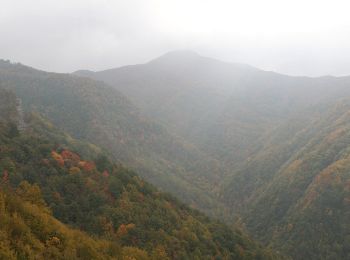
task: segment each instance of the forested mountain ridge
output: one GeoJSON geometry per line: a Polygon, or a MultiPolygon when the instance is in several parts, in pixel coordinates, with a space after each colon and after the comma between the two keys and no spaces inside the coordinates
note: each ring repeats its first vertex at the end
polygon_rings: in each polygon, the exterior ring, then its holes
{"type": "Polygon", "coordinates": [[[348,174],[349,122],[350,77],[293,77],[260,70],[244,65],[226,63],[186,52],[172,52],[148,63],[96,72],[85,72],[84,77],[92,77],[104,81],[118,89],[132,100],[149,115],[163,123],[167,127],[225,165],[226,170],[219,186],[222,200],[240,220],[255,237],[297,259],[346,259],[350,257],[348,244],[349,236],[348,174]]]}
{"type": "Polygon", "coordinates": [[[14,91],[22,100],[24,110],[34,110],[48,117],[54,124],[74,137],[97,145],[110,152],[115,159],[138,171],[140,175],[164,190],[172,193],[184,201],[207,212],[223,215],[222,207],[215,198],[218,193],[217,185],[223,172],[218,162],[201,152],[196,147],[176,136],[169,133],[165,128],[143,116],[137,108],[119,92],[101,82],[66,74],[47,73],[19,64],[12,64],[3,60],[0,64],[0,86],[14,91]]]}
{"type": "MultiPolygon", "coordinates": [[[[49,118],[63,130],[82,140],[88,140],[112,152],[113,157],[134,167],[145,177],[181,198],[217,216],[219,212],[226,212],[229,221],[234,215],[256,239],[296,259],[349,259],[349,209],[349,123],[350,77],[292,77],[259,70],[245,65],[224,63],[187,52],[174,52],[145,64],[124,67],[103,72],[83,72],[83,77],[42,72],[23,66],[3,62],[0,68],[0,85],[15,91],[22,99],[25,110],[33,110],[49,118]],[[111,86],[87,78],[87,76],[108,82],[111,86]],[[142,109],[137,109],[128,98],[142,109]]],[[[57,139],[61,145],[50,151],[51,158],[61,158],[65,153],[64,145],[74,145],[74,151],[86,151],[78,156],[94,160],[91,155],[103,153],[98,147],[76,141],[50,129],[50,125],[40,116],[34,116],[36,123],[36,131],[57,139]]],[[[66,213],[61,216],[67,223],[73,219],[66,213]]],[[[91,223],[92,219],[82,219],[81,223],[91,223]]],[[[123,168],[117,167],[116,172],[123,172],[123,168]]]]}
{"type": "Polygon", "coordinates": [[[174,51],[166,54],[148,63],[95,72],[76,72],[76,74],[101,80],[116,88],[129,98],[148,115],[160,121],[172,131],[181,136],[209,154],[232,167],[249,157],[259,143],[259,139],[277,125],[283,123],[291,116],[312,104],[316,104],[326,99],[339,97],[350,92],[347,86],[350,81],[348,77],[339,78],[329,77],[312,78],[304,77],[291,77],[272,72],[265,71],[243,64],[229,63],[201,56],[195,53],[187,51],[174,51]]]}
{"type": "Polygon", "coordinates": [[[159,191],[151,185],[141,179],[133,172],[118,164],[113,164],[106,156],[102,150],[92,145],[76,140],[59,130],[46,119],[35,113],[26,115],[26,130],[15,132],[13,122],[1,112],[9,110],[16,119],[15,95],[0,89],[0,99],[3,109],[0,113],[0,171],[1,175],[0,198],[0,237],[0,256],[7,259],[102,259],[210,259],[214,257],[220,259],[278,259],[279,257],[263,249],[252,241],[240,231],[232,229],[216,221],[211,220],[165,193],[159,191]],[[79,150],[83,152],[94,159],[86,159],[79,155],[79,150]],[[71,227],[82,230],[87,233],[71,229],[71,227]]]}

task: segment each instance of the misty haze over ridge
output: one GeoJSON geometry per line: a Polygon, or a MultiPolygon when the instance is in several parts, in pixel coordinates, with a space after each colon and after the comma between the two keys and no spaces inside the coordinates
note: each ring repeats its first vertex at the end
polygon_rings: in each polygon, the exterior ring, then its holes
{"type": "Polygon", "coordinates": [[[350,50],[348,2],[343,0],[327,1],[280,1],[272,0],[262,1],[201,1],[197,0],[187,1],[182,0],[176,1],[141,0],[119,1],[48,1],[38,0],[34,6],[30,1],[2,0],[0,14],[0,31],[2,38],[0,45],[0,57],[30,65],[46,71],[69,72],[81,69],[100,70],[132,64],[143,63],[168,51],[176,49],[193,49],[205,56],[214,57],[224,61],[244,63],[266,70],[270,70],[285,74],[314,76],[333,75],[337,76],[350,74],[350,50]]]}
{"type": "Polygon", "coordinates": [[[335,74],[329,73],[319,74],[307,73],[301,74],[290,72],[290,73],[272,69],[269,69],[257,66],[248,63],[235,61],[230,61],[212,56],[203,54],[195,50],[191,49],[174,49],[176,50],[171,50],[154,57],[143,62],[132,64],[117,65],[97,70],[93,70],[85,69],[84,67],[73,72],[81,75],[93,73],[98,72],[106,72],[111,71],[117,69],[128,68],[133,66],[137,66],[157,63],[159,61],[167,62],[167,60],[172,63],[176,62],[178,66],[182,66],[191,60],[200,59],[203,61],[207,62],[207,61],[220,63],[228,65],[236,66],[236,68],[242,68],[258,71],[277,74],[285,76],[295,77],[316,78],[329,77],[333,77],[337,78],[346,77],[350,76],[350,72],[346,74],[335,74]]]}
{"type": "MultiPolygon", "coordinates": [[[[164,55],[144,64],[133,65],[96,72],[86,71],[78,71],[74,74],[95,79],[106,83],[115,88],[125,95],[138,107],[149,116],[166,125],[172,131],[206,149],[216,147],[212,152],[213,156],[227,157],[228,151],[224,149],[222,154],[221,147],[227,147],[235,156],[237,162],[249,156],[246,144],[256,141],[265,133],[289,119],[294,114],[298,115],[307,108],[329,100],[348,96],[349,90],[349,77],[295,77],[257,69],[248,65],[233,63],[228,63],[199,55],[191,51],[175,51],[164,55]],[[237,128],[248,123],[250,127],[243,132],[237,128]],[[233,134],[232,143],[228,143],[229,135],[233,134]],[[238,159],[235,150],[240,151],[238,159]]],[[[229,165],[235,160],[230,159],[229,165]]]]}

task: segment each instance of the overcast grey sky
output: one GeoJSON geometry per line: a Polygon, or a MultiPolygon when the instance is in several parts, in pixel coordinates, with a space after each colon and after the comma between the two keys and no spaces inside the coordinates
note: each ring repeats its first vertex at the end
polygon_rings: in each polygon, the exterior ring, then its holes
{"type": "Polygon", "coordinates": [[[191,49],[203,55],[217,58],[222,60],[247,63],[260,68],[295,75],[350,75],[350,5],[347,1],[333,0],[237,0],[112,0],[0,0],[0,58],[8,59],[49,71],[70,72],[80,69],[100,70],[129,64],[142,63],[169,51],[179,49],[191,49]]]}

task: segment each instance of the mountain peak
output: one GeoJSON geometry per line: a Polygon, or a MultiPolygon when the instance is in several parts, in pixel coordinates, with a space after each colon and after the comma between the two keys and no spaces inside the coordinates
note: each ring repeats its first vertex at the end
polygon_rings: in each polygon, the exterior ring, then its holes
{"type": "Polygon", "coordinates": [[[166,63],[170,62],[174,63],[181,62],[189,62],[194,61],[202,57],[197,53],[194,51],[184,49],[186,50],[177,50],[168,52],[157,58],[149,62],[150,63],[166,63]]]}
{"type": "Polygon", "coordinates": [[[164,57],[171,57],[176,56],[189,57],[193,56],[191,57],[199,57],[200,55],[196,52],[192,50],[188,49],[180,49],[182,50],[178,50],[170,51],[161,56],[164,57]]]}

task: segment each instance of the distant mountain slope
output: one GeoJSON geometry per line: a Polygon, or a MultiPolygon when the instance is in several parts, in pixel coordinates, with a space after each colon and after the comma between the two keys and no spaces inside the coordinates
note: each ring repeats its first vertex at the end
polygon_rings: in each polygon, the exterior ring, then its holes
{"type": "Polygon", "coordinates": [[[194,143],[211,155],[232,166],[249,156],[254,146],[259,144],[259,138],[279,124],[284,122],[292,115],[312,104],[316,104],[322,100],[341,96],[345,93],[349,94],[350,90],[346,87],[350,80],[349,78],[341,78],[323,77],[319,78],[291,77],[264,71],[242,64],[228,63],[204,57],[190,51],[174,51],[166,54],[145,64],[124,67],[97,72],[77,73],[85,77],[91,77],[105,82],[119,90],[150,116],[164,123],[168,128],[189,141],[194,143]]]}
{"type": "Polygon", "coordinates": [[[53,123],[76,138],[89,141],[111,152],[116,159],[137,170],[145,178],[163,189],[172,193],[181,199],[195,206],[212,213],[221,207],[215,199],[215,195],[218,191],[216,186],[222,173],[219,163],[205,155],[193,146],[172,135],[163,127],[144,117],[132,103],[119,92],[101,82],[66,74],[45,73],[19,64],[13,64],[2,61],[0,65],[0,86],[14,90],[21,99],[25,110],[34,110],[39,112],[51,119],[53,123]]]}
{"type": "Polygon", "coordinates": [[[321,77],[317,78],[299,77],[292,77],[259,70],[243,65],[226,63],[185,52],[172,52],[146,64],[130,66],[93,73],[87,76],[104,81],[121,91],[151,116],[159,120],[172,131],[197,145],[204,152],[225,164],[226,170],[220,185],[222,199],[229,207],[233,215],[241,216],[249,231],[262,241],[290,255],[295,259],[346,259],[350,257],[348,244],[350,228],[347,219],[349,215],[349,179],[348,155],[350,147],[349,139],[350,77],[321,77]]]}
{"type": "MultiPolygon", "coordinates": [[[[21,132],[14,132],[8,119],[1,119],[0,126],[0,236],[0,257],[6,259],[155,259],[278,259],[275,255],[263,249],[239,231],[212,220],[175,199],[171,196],[158,190],[138,177],[135,173],[118,164],[114,164],[98,149],[93,160],[87,160],[72,149],[84,150],[88,154],[93,154],[96,148],[87,143],[75,140],[59,130],[45,118],[35,114],[26,116],[27,128],[21,132]],[[73,230],[66,225],[80,229],[91,235],[73,230]]],[[[0,99],[4,108],[16,114],[15,98],[13,94],[0,90],[0,99]]]]}
{"type": "Polygon", "coordinates": [[[93,73],[93,72],[86,73],[76,72],[76,74],[102,80],[121,91],[143,110],[150,115],[165,122],[170,127],[183,134],[194,133],[205,123],[206,119],[220,112],[221,106],[217,107],[217,104],[224,103],[228,98],[226,90],[232,86],[232,82],[237,82],[246,71],[258,71],[255,69],[247,66],[239,65],[232,65],[237,71],[232,74],[230,70],[230,65],[214,60],[202,57],[193,52],[185,51],[180,51],[167,54],[146,64],[130,66],[93,73]]]}

